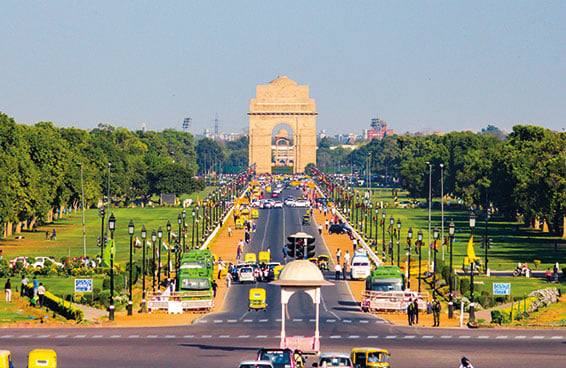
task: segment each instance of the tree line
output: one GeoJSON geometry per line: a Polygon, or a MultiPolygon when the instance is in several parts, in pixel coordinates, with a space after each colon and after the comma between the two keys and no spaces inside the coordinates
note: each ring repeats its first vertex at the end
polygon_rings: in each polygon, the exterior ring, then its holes
{"type": "Polygon", "coordinates": [[[204,180],[195,179],[198,168],[194,139],[191,134],[174,130],[154,131],[132,131],[103,124],[89,131],[75,128],[57,128],[50,122],[40,122],[32,126],[16,123],[13,119],[0,112],[0,197],[0,222],[5,236],[11,234],[13,226],[16,230],[31,228],[38,222],[49,222],[61,211],[80,208],[81,199],[81,167],[83,176],[85,207],[96,205],[106,195],[108,166],[110,162],[110,188],[111,198],[127,202],[137,198],[163,193],[190,193],[204,188],[204,180]]]}
{"type": "Polygon", "coordinates": [[[453,132],[442,135],[416,136],[412,135],[395,135],[372,141],[353,150],[341,148],[330,149],[328,141],[321,140],[317,153],[318,166],[329,171],[357,171],[363,175],[367,174],[378,175],[381,182],[400,185],[414,197],[428,197],[429,167],[427,162],[431,164],[432,178],[432,191],[434,198],[441,195],[441,172],[440,163],[444,165],[443,171],[444,193],[461,199],[469,206],[482,207],[488,204],[510,219],[520,218],[527,224],[532,224],[535,219],[546,219],[552,231],[559,233],[566,217],[566,133],[558,133],[534,125],[516,125],[510,134],[503,136],[483,131],[479,134],[471,132],[453,132]]]}

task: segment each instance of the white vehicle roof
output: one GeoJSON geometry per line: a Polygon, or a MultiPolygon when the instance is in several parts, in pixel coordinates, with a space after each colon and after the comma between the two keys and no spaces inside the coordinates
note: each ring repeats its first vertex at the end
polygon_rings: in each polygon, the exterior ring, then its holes
{"type": "Polygon", "coordinates": [[[266,361],[264,360],[260,361],[254,360],[246,360],[248,361],[243,361],[240,363],[240,367],[242,365],[264,365],[270,367],[272,367],[272,365],[270,361],[266,361]]]}
{"type": "Polygon", "coordinates": [[[321,353],[319,358],[331,357],[335,357],[346,358],[350,359],[350,354],[346,353],[321,353]]]}

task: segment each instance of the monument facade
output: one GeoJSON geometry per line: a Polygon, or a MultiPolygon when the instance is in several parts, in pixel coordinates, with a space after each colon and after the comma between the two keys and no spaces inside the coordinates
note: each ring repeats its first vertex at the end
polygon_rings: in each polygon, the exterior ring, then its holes
{"type": "Polygon", "coordinates": [[[267,85],[257,85],[256,90],[256,98],[251,99],[249,113],[249,165],[256,165],[256,173],[272,173],[272,132],[277,125],[282,124],[289,126],[293,133],[294,146],[292,151],[293,157],[293,173],[303,173],[306,166],[310,163],[316,164],[316,108],[314,99],[309,98],[309,85],[299,85],[284,75],[272,81],[267,85]]]}

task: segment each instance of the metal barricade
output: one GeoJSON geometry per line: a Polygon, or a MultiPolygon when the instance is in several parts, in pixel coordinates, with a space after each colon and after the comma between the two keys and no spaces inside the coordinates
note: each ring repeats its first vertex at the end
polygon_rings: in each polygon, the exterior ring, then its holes
{"type": "Polygon", "coordinates": [[[428,299],[429,301],[429,292],[424,292],[420,293],[411,291],[390,291],[386,292],[365,290],[362,293],[362,301],[361,305],[362,309],[373,313],[378,312],[389,312],[387,311],[401,312],[405,310],[410,301],[416,298],[419,309],[426,310],[428,299]]]}

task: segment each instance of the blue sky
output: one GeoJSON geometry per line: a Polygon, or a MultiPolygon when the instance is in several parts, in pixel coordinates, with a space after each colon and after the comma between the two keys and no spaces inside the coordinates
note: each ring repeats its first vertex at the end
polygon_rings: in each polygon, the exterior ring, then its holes
{"type": "Polygon", "coordinates": [[[383,118],[396,132],[432,130],[479,130],[490,123],[508,131],[516,123],[532,123],[560,131],[566,126],[566,1],[353,1],[178,1],[56,1],[28,2],[3,0],[0,4],[2,24],[0,30],[0,110],[22,123],[51,121],[60,126],[74,126],[87,129],[103,122],[136,130],[144,122],[149,129],[180,128],[183,118],[189,116],[193,118],[192,132],[199,133],[206,127],[212,128],[215,114],[219,116],[223,131],[240,131],[248,126],[247,112],[257,84],[265,84],[283,74],[302,84],[308,84],[318,110],[317,130],[326,129],[328,133],[358,132],[367,127],[372,117],[383,118]]]}

